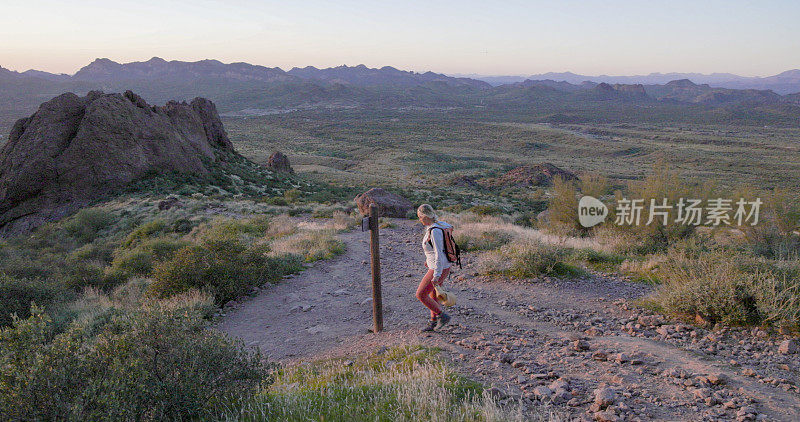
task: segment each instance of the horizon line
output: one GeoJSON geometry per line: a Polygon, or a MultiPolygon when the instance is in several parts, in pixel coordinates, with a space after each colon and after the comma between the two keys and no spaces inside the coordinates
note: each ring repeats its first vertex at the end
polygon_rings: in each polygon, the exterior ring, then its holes
{"type": "Polygon", "coordinates": [[[320,70],[341,67],[355,67],[364,66],[370,69],[379,69],[388,67],[407,72],[422,73],[431,72],[447,76],[472,78],[481,77],[513,77],[526,78],[533,76],[551,74],[569,74],[577,76],[593,77],[597,78],[604,77],[642,77],[659,75],[682,74],[692,74],[700,76],[729,75],[745,78],[764,78],[795,70],[800,70],[800,67],[790,68],[771,75],[747,75],[728,72],[721,72],[717,71],[708,73],[693,71],[652,71],[648,73],[620,74],[586,74],[570,70],[558,71],[552,71],[524,74],[487,74],[472,72],[441,72],[433,70],[408,70],[389,65],[371,67],[363,62],[353,65],[343,64],[325,67],[311,65],[299,66],[295,65],[288,69],[278,66],[272,66],[241,61],[224,62],[218,59],[210,58],[191,60],[165,59],[157,56],[153,56],[145,60],[134,60],[126,62],[113,60],[107,57],[97,57],[86,65],[80,67],[72,73],[56,72],[32,68],[21,70],[3,66],[0,62],[0,67],[20,74],[31,71],[37,71],[57,75],[73,76],[79,71],[93,62],[100,60],[107,60],[122,65],[136,63],[145,63],[154,59],[158,59],[168,62],[196,63],[203,61],[215,61],[226,65],[235,64],[246,64],[280,70],[287,73],[293,69],[302,69],[308,67],[313,67],[320,70]]]}

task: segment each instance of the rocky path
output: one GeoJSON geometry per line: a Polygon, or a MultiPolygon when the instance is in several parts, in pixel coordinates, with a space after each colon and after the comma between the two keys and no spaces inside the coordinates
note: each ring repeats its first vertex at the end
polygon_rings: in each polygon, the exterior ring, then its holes
{"type": "Polygon", "coordinates": [[[648,287],[598,275],[579,281],[539,280],[516,281],[477,276],[470,264],[455,272],[449,283],[460,303],[450,310],[453,324],[437,333],[420,334],[418,328],[426,322],[426,311],[413,295],[425,267],[420,249],[421,227],[405,220],[393,220],[394,227],[381,231],[385,331],[376,335],[367,330],[372,327],[367,234],[353,231],[340,236],[349,248],[343,256],[316,265],[226,309],[218,328],[242,339],[248,345],[260,347],[271,359],[286,363],[370,351],[386,346],[420,344],[439,347],[463,374],[491,386],[490,391],[502,401],[521,401],[528,410],[542,409],[580,420],[800,420],[800,396],[798,388],[800,361],[795,342],[771,338],[759,330],[747,331],[728,329],[708,330],[672,322],[632,306],[632,301],[650,292],[648,287]]]}

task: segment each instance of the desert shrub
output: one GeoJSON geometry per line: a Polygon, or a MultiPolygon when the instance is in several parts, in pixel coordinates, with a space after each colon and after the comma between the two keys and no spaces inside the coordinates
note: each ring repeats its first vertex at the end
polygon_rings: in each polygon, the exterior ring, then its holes
{"type": "Polygon", "coordinates": [[[302,194],[301,190],[295,189],[289,189],[284,192],[284,199],[289,203],[293,203],[298,201],[302,194]]]}
{"type": "Polygon", "coordinates": [[[167,227],[167,223],[161,219],[157,219],[137,226],[134,230],[132,230],[123,242],[122,246],[128,247],[144,239],[148,238],[154,234],[163,232],[167,227]]]}
{"type": "Polygon", "coordinates": [[[0,274],[0,327],[11,325],[12,321],[12,314],[24,320],[31,315],[31,306],[34,304],[45,309],[49,309],[63,301],[68,301],[72,295],[61,284],[39,280],[18,279],[0,274]]]}
{"type": "Polygon", "coordinates": [[[582,194],[591,196],[596,198],[600,198],[610,193],[610,186],[608,178],[602,175],[592,173],[581,175],[580,182],[580,189],[582,194]]]}
{"type": "Polygon", "coordinates": [[[689,317],[699,316],[710,323],[718,322],[735,325],[766,324],[797,329],[800,325],[800,262],[757,259],[719,248],[709,250],[699,247],[695,249],[672,249],[651,271],[663,283],[652,299],[655,304],[668,312],[689,317]]]}
{"type": "Polygon", "coordinates": [[[244,238],[250,238],[263,236],[270,228],[270,220],[268,216],[258,216],[247,219],[217,219],[208,223],[203,224],[197,227],[197,237],[202,241],[214,242],[217,239],[244,238]]]}
{"type": "Polygon", "coordinates": [[[761,270],[752,273],[749,279],[749,288],[755,300],[759,323],[797,331],[800,327],[800,278],[797,274],[800,269],[800,264],[791,271],[779,270],[775,271],[761,270]]]}
{"type": "Polygon", "coordinates": [[[108,279],[116,284],[123,282],[129,278],[135,276],[146,276],[150,274],[153,268],[154,260],[151,253],[139,248],[130,250],[122,249],[117,251],[111,265],[106,271],[106,275],[108,279]]]}
{"type": "Polygon", "coordinates": [[[197,317],[182,310],[147,309],[135,312],[110,311],[88,324],[74,324],[65,332],[56,334],[48,316],[37,309],[30,318],[16,320],[13,327],[0,330],[0,414],[11,420],[178,420],[208,418],[210,410],[218,400],[248,395],[269,379],[259,354],[244,349],[240,343],[233,343],[220,333],[205,328],[197,317]]]}
{"type": "Polygon", "coordinates": [[[107,228],[114,221],[114,217],[112,213],[101,208],[86,208],[79,211],[73,216],[69,218],[61,224],[66,233],[83,243],[88,243],[95,239],[101,231],[107,228]]]}
{"type": "Polygon", "coordinates": [[[114,258],[110,266],[105,269],[105,281],[107,285],[118,285],[132,277],[145,277],[150,276],[155,265],[170,258],[179,250],[189,244],[189,242],[168,237],[160,237],[156,238],[147,238],[139,241],[138,245],[132,248],[121,247],[114,251],[114,258]]]}
{"type": "Polygon", "coordinates": [[[272,244],[272,250],[271,254],[274,256],[287,255],[297,255],[307,262],[313,262],[318,260],[329,259],[342,253],[346,250],[343,242],[336,238],[333,230],[309,230],[307,231],[301,231],[295,234],[275,240],[272,244]]]}
{"type": "Polygon", "coordinates": [[[718,322],[737,325],[758,323],[760,318],[756,304],[756,299],[751,289],[754,284],[753,280],[739,268],[733,257],[718,253],[704,254],[699,257],[691,257],[676,253],[672,254],[656,268],[656,273],[662,284],[654,298],[657,304],[667,312],[692,318],[698,316],[710,323],[718,322]]]}
{"type": "Polygon", "coordinates": [[[264,202],[271,205],[280,206],[287,206],[289,205],[285,198],[275,196],[277,197],[268,197],[264,199],[264,202]]]}
{"type": "Polygon", "coordinates": [[[537,216],[539,212],[530,210],[514,215],[513,223],[518,226],[527,227],[531,228],[536,226],[537,220],[537,216]]]}
{"type": "Polygon", "coordinates": [[[742,227],[745,237],[746,246],[757,256],[773,259],[796,259],[800,254],[800,236],[797,232],[800,228],[800,197],[783,190],[777,189],[763,197],[762,210],[759,217],[759,222],[753,226],[747,225],[742,227]]]}
{"type": "MultiPolygon", "coordinates": [[[[629,199],[644,199],[642,217],[639,225],[623,226],[622,229],[633,233],[638,239],[635,246],[631,248],[632,252],[644,254],[665,251],[672,245],[692,235],[695,231],[695,225],[676,222],[677,210],[675,206],[681,198],[688,199],[700,199],[704,205],[712,197],[715,189],[712,184],[696,184],[679,175],[677,171],[673,170],[665,160],[659,160],[654,165],[650,173],[640,182],[634,183],[630,190],[629,199]],[[647,225],[647,215],[646,211],[653,199],[656,204],[661,204],[665,198],[673,208],[669,210],[666,225],[659,216],[651,224],[647,225]]],[[[620,199],[621,195],[618,191],[616,199],[620,199]]]]}
{"type": "Polygon", "coordinates": [[[548,217],[551,229],[557,232],[563,232],[568,234],[572,234],[584,232],[585,230],[580,224],[578,218],[578,188],[575,182],[556,177],[553,181],[553,195],[548,206],[548,217]]]}
{"type": "Polygon", "coordinates": [[[479,264],[483,272],[491,274],[500,274],[518,278],[531,278],[541,276],[572,277],[584,275],[585,271],[568,262],[570,258],[570,250],[558,246],[529,241],[520,241],[508,244],[495,251],[488,252],[481,256],[479,264]]]}
{"type": "Polygon", "coordinates": [[[104,264],[98,261],[90,260],[68,259],[66,268],[60,278],[64,285],[73,289],[78,290],[87,286],[99,288],[106,288],[115,283],[110,283],[106,276],[104,264]]]}
{"type": "Polygon", "coordinates": [[[84,245],[70,252],[68,259],[79,260],[88,260],[106,263],[110,263],[113,258],[113,254],[116,244],[113,242],[102,240],[97,240],[95,241],[84,245]]]}
{"type": "Polygon", "coordinates": [[[454,232],[454,239],[459,246],[464,251],[470,251],[489,250],[498,248],[510,242],[513,238],[512,234],[503,230],[480,230],[476,228],[472,229],[467,225],[454,232]]]}
{"type": "Polygon", "coordinates": [[[154,282],[149,286],[149,292],[158,297],[166,297],[195,288],[208,292],[213,295],[219,305],[249,292],[252,287],[276,280],[284,275],[301,270],[299,258],[291,256],[267,256],[268,249],[263,246],[249,247],[238,238],[228,237],[214,238],[206,237],[198,244],[190,245],[178,250],[172,258],[157,265],[153,271],[154,282]]]}

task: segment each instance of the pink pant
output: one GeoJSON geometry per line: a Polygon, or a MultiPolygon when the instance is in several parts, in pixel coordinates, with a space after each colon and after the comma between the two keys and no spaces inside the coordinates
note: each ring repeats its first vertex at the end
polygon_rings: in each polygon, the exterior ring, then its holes
{"type": "MultiPolygon", "coordinates": [[[[421,281],[416,292],[416,298],[422,302],[431,312],[431,317],[432,319],[442,312],[441,308],[435,297],[435,287],[433,281],[434,269],[429,269],[421,281]]],[[[437,284],[437,285],[441,285],[448,275],[451,268],[445,268],[442,273],[437,284]]]]}

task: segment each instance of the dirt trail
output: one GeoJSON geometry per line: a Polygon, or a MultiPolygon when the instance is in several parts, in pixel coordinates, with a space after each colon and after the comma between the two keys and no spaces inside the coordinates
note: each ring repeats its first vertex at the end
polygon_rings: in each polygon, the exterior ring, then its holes
{"type": "Polygon", "coordinates": [[[797,387],[798,356],[777,354],[777,343],[728,330],[712,331],[672,323],[628,305],[629,301],[650,293],[646,286],[601,276],[575,281],[515,281],[476,276],[470,255],[464,270],[457,270],[449,282],[460,303],[449,311],[453,317],[452,325],[434,334],[420,334],[418,330],[426,321],[426,311],[413,295],[425,268],[419,242],[423,228],[407,220],[392,220],[394,227],[381,231],[381,242],[385,333],[372,334],[367,234],[356,231],[341,234],[348,252],[332,260],[321,262],[226,310],[218,328],[262,350],[269,358],[286,363],[370,351],[383,346],[418,344],[441,347],[462,373],[494,387],[490,390],[502,400],[520,400],[529,407],[545,407],[587,420],[800,420],[800,398],[797,387]],[[608,400],[595,398],[610,395],[608,400]]]}

